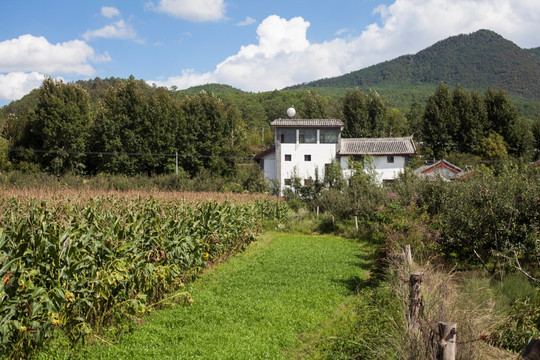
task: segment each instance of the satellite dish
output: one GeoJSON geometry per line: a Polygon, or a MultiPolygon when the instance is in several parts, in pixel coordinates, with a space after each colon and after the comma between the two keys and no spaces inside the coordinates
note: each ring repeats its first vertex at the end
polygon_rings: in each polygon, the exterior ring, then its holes
{"type": "Polygon", "coordinates": [[[296,115],[296,111],[295,109],[291,107],[292,108],[288,108],[286,112],[288,117],[292,119],[296,115]]]}

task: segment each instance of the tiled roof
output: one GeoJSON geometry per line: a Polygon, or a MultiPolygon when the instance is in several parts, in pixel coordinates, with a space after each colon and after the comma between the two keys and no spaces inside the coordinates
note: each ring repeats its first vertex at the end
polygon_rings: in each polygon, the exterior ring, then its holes
{"type": "Polygon", "coordinates": [[[428,164],[426,164],[414,170],[415,173],[420,174],[424,173],[428,173],[433,170],[440,167],[445,167],[450,169],[457,173],[459,173],[463,171],[462,169],[447,161],[443,159],[434,163],[428,164]]]}
{"type": "Polygon", "coordinates": [[[416,149],[412,137],[390,138],[363,138],[341,139],[341,143],[339,153],[339,155],[412,155],[416,153],[416,149]]]}
{"type": "Polygon", "coordinates": [[[259,160],[265,156],[275,151],[275,146],[273,146],[255,155],[254,158],[255,160],[259,160]]]}
{"type": "Polygon", "coordinates": [[[344,123],[338,119],[276,119],[270,123],[270,126],[275,127],[343,127],[344,123]]]}

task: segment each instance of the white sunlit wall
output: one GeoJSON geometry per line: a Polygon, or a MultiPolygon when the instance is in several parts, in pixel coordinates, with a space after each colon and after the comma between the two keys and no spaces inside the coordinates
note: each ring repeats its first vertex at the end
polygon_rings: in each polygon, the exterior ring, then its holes
{"type": "MultiPolygon", "coordinates": [[[[373,167],[377,175],[377,179],[381,182],[386,180],[392,180],[396,179],[406,166],[406,157],[397,155],[385,155],[383,156],[372,156],[373,163],[373,167]]],[[[349,166],[349,157],[343,155],[340,159],[341,165],[344,172],[344,177],[348,178],[352,175],[351,170],[349,166]]]]}
{"type": "Polygon", "coordinates": [[[325,166],[335,160],[337,151],[337,130],[336,133],[336,139],[334,143],[320,143],[320,129],[308,129],[313,132],[313,137],[309,140],[305,135],[303,129],[276,129],[276,156],[277,178],[282,190],[288,185],[288,180],[296,176],[304,180],[310,178],[315,179],[316,172],[318,172],[319,179],[323,180],[325,166]],[[290,137],[288,142],[280,142],[285,139],[280,135],[287,131],[291,137],[294,133],[294,143],[290,137]],[[305,142],[307,141],[316,141],[314,142],[305,142]]]}

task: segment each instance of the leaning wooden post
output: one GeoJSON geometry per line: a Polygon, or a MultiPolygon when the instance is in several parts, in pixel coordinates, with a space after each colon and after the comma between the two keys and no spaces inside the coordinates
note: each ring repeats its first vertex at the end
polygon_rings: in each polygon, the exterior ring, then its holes
{"type": "Polygon", "coordinates": [[[522,352],[522,359],[527,360],[531,360],[540,359],[540,339],[532,339],[522,352]]]}
{"type": "Polygon", "coordinates": [[[456,354],[456,332],[457,324],[453,323],[439,322],[438,325],[439,330],[438,353],[438,360],[455,360],[456,354]]]}
{"type": "Polygon", "coordinates": [[[355,216],[355,226],[357,232],[359,230],[358,221],[358,216],[355,216]]]}
{"type": "Polygon", "coordinates": [[[410,268],[413,263],[411,249],[411,245],[409,244],[405,245],[403,247],[404,258],[405,266],[410,269],[410,268]]]}
{"type": "Polygon", "coordinates": [[[415,272],[410,274],[409,286],[410,294],[410,302],[409,307],[408,322],[409,328],[413,328],[417,327],[419,315],[423,312],[423,299],[421,293],[421,282],[422,284],[423,273],[419,272],[415,272]]]}

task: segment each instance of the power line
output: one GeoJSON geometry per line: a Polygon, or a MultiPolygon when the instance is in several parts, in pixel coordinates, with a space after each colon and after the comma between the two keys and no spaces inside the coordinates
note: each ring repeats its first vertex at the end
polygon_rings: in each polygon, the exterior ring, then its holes
{"type": "Polygon", "coordinates": [[[209,155],[191,154],[169,153],[142,153],[120,152],[107,152],[85,151],[59,150],[34,149],[14,148],[4,148],[0,150],[0,151],[7,152],[25,152],[44,153],[61,154],[88,155],[95,155],[118,156],[137,156],[168,157],[199,158],[212,158],[235,159],[252,159],[252,157],[245,156],[209,155]]]}

